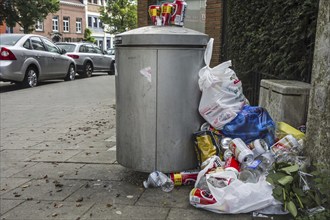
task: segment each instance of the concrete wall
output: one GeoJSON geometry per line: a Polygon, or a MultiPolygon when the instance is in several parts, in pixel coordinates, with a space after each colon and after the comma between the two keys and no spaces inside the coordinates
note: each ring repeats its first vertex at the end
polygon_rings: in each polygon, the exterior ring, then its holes
{"type": "Polygon", "coordinates": [[[312,89],[310,93],[309,106],[309,112],[307,122],[306,152],[312,157],[312,159],[319,162],[324,162],[330,169],[330,90],[330,25],[329,21],[330,15],[330,0],[320,0],[315,47],[312,74],[312,89]]]}

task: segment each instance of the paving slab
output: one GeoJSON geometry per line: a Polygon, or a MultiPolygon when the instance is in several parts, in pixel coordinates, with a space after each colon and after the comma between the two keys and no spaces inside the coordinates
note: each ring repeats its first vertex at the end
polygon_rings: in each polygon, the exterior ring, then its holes
{"type": "Polygon", "coordinates": [[[92,163],[102,163],[111,164],[115,162],[116,160],[116,152],[112,151],[104,150],[106,149],[101,150],[97,149],[89,149],[87,150],[83,150],[78,154],[74,155],[74,156],[67,160],[67,162],[73,162],[92,163]]]}
{"type": "Polygon", "coordinates": [[[81,188],[72,195],[64,201],[78,201],[81,197],[85,201],[93,201],[97,203],[113,204],[119,204],[132,205],[136,202],[143,192],[144,188],[138,186],[123,182],[117,181],[88,181],[85,186],[81,188]]]}
{"type": "Polygon", "coordinates": [[[8,212],[1,216],[4,220],[16,220],[20,219],[29,220],[42,220],[49,219],[76,220],[85,213],[92,207],[93,203],[84,203],[84,204],[73,202],[55,202],[37,201],[31,200],[33,201],[27,201],[17,206],[8,212]]]}
{"type": "Polygon", "coordinates": [[[27,168],[23,171],[15,174],[11,177],[27,177],[37,179],[43,179],[46,177],[52,179],[57,179],[55,178],[64,179],[68,179],[65,177],[69,176],[73,176],[78,172],[79,168],[83,167],[84,165],[85,164],[77,163],[58,163],[54,162],[50,163],[45,163],[39,162],[32,166],[31,166],[27,168]]]}
{"type": "Polygon", "coordinates": [[[135,219],[144,219],[161,220],[165,220],[167,215],[168,215],[169,209],[167,208],[153,207],[155,208],[137,206],[121,205],[101,204],[97,204],[90,209],[84,216],[82,216],[81,220],[100,219],[122,220],[135,219]]]}
{"type": "Polygon", "coordinates": [[[0,164],[0,176],[1,178],[10,177],[17,173],[21,172],[30,167],[36,164],[35,162],[15,162],[1,161],[0,164]]]}
{"type": "Polygon", "coordinates": [[[24,200],[7,200],[1,199],[0,202],[0,215],[2,215],[10,210],[23,203],[24,202],[26,201],[24,200]]]}
{"type": "Polygon", "coordinates": [[[32,180],[31,178],[0,178],[0,195],[2,195],[16,188],[25,184],[26,184],[32,180]]]}
{"type": "Polygon", "coordinates": [[[1,149],[7,149],[11,150],[18,149],[29,149],[38,144],[42,142],[43,141],[29,141],[23,140],[25,141],[12,140],[14,141],[1,141],[1,149]]]}
{"type": "Polygon", "coordinates": [[[126,175],[124,173],[130,171],[122,166],[121,166],[117,164],[87,164],[77,169],[77,173],[72,173],[65,176],[64,178],[67,179],[73,179],[94,180],[112,180],[119,181],[123,179],[126,175]]]}
{"type": "Polygon", "coordinates": [[[77,150],[84,149],[80,147],[79,143],[69,143],[65,141],[61,141],[58,140],[54,141],[44,141],[30,147],[27,148],[29,149],[46,150],[77,150]]]}
{"type": "Polygon", "coordinates": [[[64,149],[62,150],[41,150],[40,152],[29,157],[29,161],[33,161],[35,162],[39,161],[50,162],[62,162],[66,161],[72,157],[80,153],[82,151],[80,150],[64,149]]]}
{"type": "Polygon", "coordinates": [[[39,150],[11,150],[5,149],[0,152],[0,158],[1,162],[7,162],[20,161],[18,162],[28,161],[31,156],[36,155],[41,151],[39,150]]]}
{"type": "Polygon", "coordinates": [[[7,199],[21,199],[33,200],[56,201],[61,201],[68,197],[83,186],[87,182],[83,181],[61,180],[57,180],[45,178],[41,180],[32,180],[28,182],[25,182],[23,186],[14,189],[2,195],[2,198],[7,199]]]}
{"type": "Polygon", "coordinates": [[[180,187],[175,187],[172,191],[168,193],[164,192],[159,188],[149,188],[145,190],[137,202],[136,205],[140,206],[157,207],[166,207],[170,208],[173,207],[186,208],[190,206],[189,201],[189,194],[191,190],[194,187],[187,186],[184,186],[180,187]]]}

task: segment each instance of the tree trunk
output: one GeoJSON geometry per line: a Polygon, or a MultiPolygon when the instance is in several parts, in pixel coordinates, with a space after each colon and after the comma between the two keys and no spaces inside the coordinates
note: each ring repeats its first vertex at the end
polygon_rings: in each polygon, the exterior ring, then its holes
{"type": "Polygon", "coordinates": [[[329,66],[330,58],[330,30],[329,26],[330,8],[330,0],[320,0],[317,25],[315,45],[312,75],[312,87],[309,100],[309,108],[307,122],[306,150],[306,154],[310,155],[312,160],[316,162],[320,162],[326,164],[327,168],[330,169],[330,95],[330,70],[329,66]]]}

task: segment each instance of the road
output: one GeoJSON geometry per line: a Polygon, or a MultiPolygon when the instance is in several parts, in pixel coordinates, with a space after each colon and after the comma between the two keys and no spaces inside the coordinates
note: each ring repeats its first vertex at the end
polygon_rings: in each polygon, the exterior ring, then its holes
{"type": "Polygon", "coordinates": [[[142,183],[149,174],[136,172],[127,169],[116,163],[115,120],[115,76],[99,74],[91,78],[74,80],[70,82],[56,81],[48,81],[34,88],[20,89],[13,84],[5,83],[0,83],[1,125],[1,139],[0,143],[1,165],[1,189],[0,193],[1,201],[1,219],[74,219],[167,219],[252,219],[251,214],[241,215],[221,215],[195,208],[189,204],[189,194],[193,186],[177,187],[170,193],[163,192],[159,189],[144,189],[142,183]]]}

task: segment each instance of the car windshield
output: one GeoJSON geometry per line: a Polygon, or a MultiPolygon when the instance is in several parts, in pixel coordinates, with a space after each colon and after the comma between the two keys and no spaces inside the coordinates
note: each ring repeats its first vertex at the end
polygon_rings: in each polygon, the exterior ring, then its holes
{"type": "Polygon", "coordinates": [[[61,48],[62,49],[63,49],[67,52],[73,52],[75,49],[76,45],[72,44],[57,44],[57,46],[61,48]]]}
{"type": "Polygon", "coordinates": [[[4,34],[0,35],[0,45],[14,46],[19,40],[20,39],[24,36],[22,35],[15,35],[7,34],[4,34]]]}

